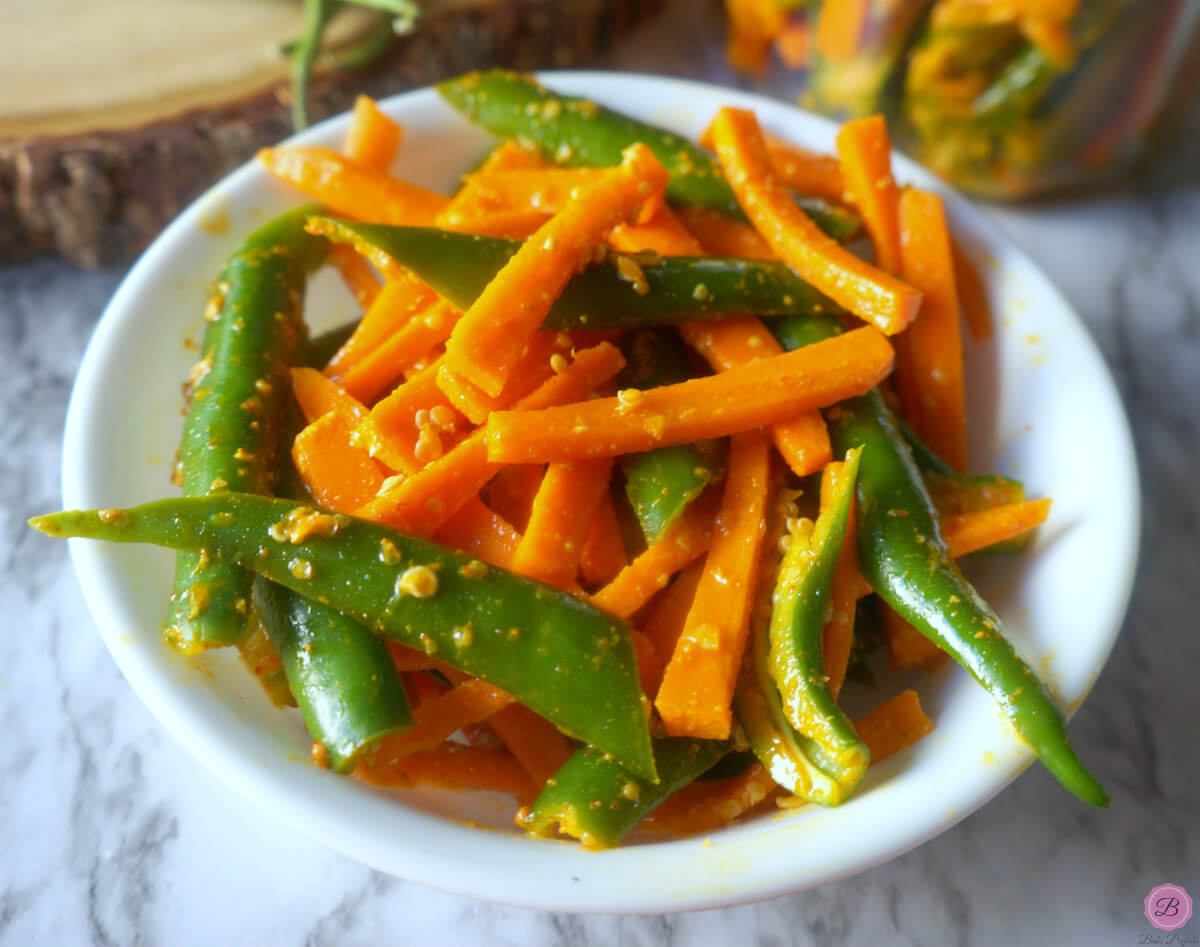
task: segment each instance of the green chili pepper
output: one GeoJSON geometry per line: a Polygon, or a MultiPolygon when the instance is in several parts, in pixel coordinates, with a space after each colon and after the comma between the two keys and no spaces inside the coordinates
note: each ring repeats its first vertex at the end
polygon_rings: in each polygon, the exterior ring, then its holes
{"type": "MultiPolygon", "coordinates": [[[[861,570],[873,589],[890,606],[961,665],[991,694],[1023,740],[1031,747],[1051,773],[1072,793],[1092,805],[1107,805],[1108,797],[1099,783],[1082,764],[1070,743],[1062,716],[1047,689],[1006,638],[999,619],[963,575],[947,551],[937,526],[936,513],[911,453],[881,395],[877,391],[844,402],[825,412],[832,443],[838,453],[864,448],[857,490],[857,531],[861,570]]],[[[789,327],[780,344],[817,341],[841,331],[836,319],[810,319],[789,327]]]]}
{"type": "Polygon", "coordinates": [[[639,683],[630,629],[624,622],[564,592],[487,565],[460,552],[365,521],[327,513],[291,501],[244,494],[221,493],[205,497],[164,500],[123,511],[64,512],[29,521],[33,527],[49,534],[207,550],[213,559],[242,566],[338,610],[384,636],[424,651],[505,691],[571,735],[615,756],[641,777],[655,778],[644,697],[639,683]]]}
{"type": "MultiPolygon", "coordinates": [[[[764,572],[778,575],[773,583],[764,575],[764,588],[773,587],[772,605],[762,601],[752,614],[749,644],[733,702],[739,722],[754,753],[779,784],[798,797],[827,806],[840,805],[855,791],[869,764],[869,752],[826,687],[821,650],[821,641],[830,584],[846,527],[855,478],[850,476],[815,529],[810,521],[799,521],[791,530],[783,560],[764,572]]],[[[785,511],[781,508],[773,519],[772,534],[763,554],[772,556],[784,531],[785,511]]],[[[846,459],[858,468],[858,453],[846,459]]]]}
{"type": "MultiPolygon", "coordinates": [[[[712,209],[744,221],[745,217],[717,162],[707,152],[688,139],[624,115],[586,99],[558,95],[525,74],[496,70],[469,74],[438,83],[438,92],[454,107],[497,136],[510,138],[561,166],[610,167],[620,163],[623,150],[638,141],[647,146],[671,173],[666,193],[671,203],[712,209]]],[[[819,227],[836,240],[846,240],[858,232],[861,221],[848,210],[809,196],[800,204],[819,227]]]]}
{"type": "Polygon", "coordinates": [[[768,673],[778,689],[783,712],[793,727],[805,737],[809,758],[833,779],[838,791],[830,798],[818,794],[806,798],[828,805],[837,805],[852,793],[864,775],[869,762],[869,751],[827,688],[822,657],[822,634],[829,605],[829,590],[847,526],[861,452],[855,449],[846,454],[846,477],[832,497],[830,505],[815,522],[799,518],[789,533],[789,542],[779,570],[769,628],[768,673]]]}
{"type": "Polygon", "coordinates": [[[673,793],[687,785],[719,761],[729,749],[730,742],[685,738],[662,738],[653,740],[653,753],[659,781],[651,781],[594,747],[581,747],[546,784],[521,822],[530,834],[546,836],[557,830],[581,841],[587,848],[609,848],[614,846],[644,818],[673,793]]]}
{"type": "Polygon", "coordinates": [[[258,576],[254,584],[254,600],[270,637],[279,652],[287,680],[311,736],[326,748],[332,768],[339,773],[352,769],[358,756],[383,736],[409,728],[413,723],[406,692],[385,643],[360,624],[330,607],[258,576]]]}
{"type": "MultiPolygon", "coordinates": [[[[278,454],[284,404],[290,390],[289,366],[294,362],[302,336],[301,305],[307,271],[321,259],[327,243],[304,232],[304,222],[317,208],[309,207],[286,212],[251,235],[223,267],[207,315],[209,319],[202,346],[203,356],[193,370],[191,396],[179,450],[184,495],[198,496],[221,491],[270,493],[278,454]]],[[[187,552],[179,554],[166,636],[179,649],[186,652],[235,643],[244,635],[252,576],[232,565],[187,552]]]]}
{"type": "MultiPolygon", "coordinates": [[[[658,448],[644,453],[624,455],[619,462],[626,481],[626,494],[642,528],[647,543],[651,543],[671,525],[714,478],[720,468],[712,461],[721,459],[691,443],[658,448]]],[[[677,343],[663,333],[646,330],[632,334],[624,346],[628,364],[617,382],[620,388],[643,389],[682,382],[691,376],[684,354],[677,343]]]]}
{"type": "MultiPolygon", "coordinates": [[[[781,262],[703,257],[662,257],[652,253],[610,255],[573,277],[551,309],[541,328],[553,330],[587,329],[602,330],[644,328],[741,315],[774,316],[838,311],[838,306],[803,281],[781,262]],[[635,262],[645,278],[645,286],[632,282],[617,269],[616,256],[623,256],[635,262]]],[[[352,244],[371,259],[380,256],[413,272],[423,282],[460,309],[468,308],[522,244],[518,241],[434,229],[388,226],[321,218],[310,223],[335,242],[352,244]]]]}

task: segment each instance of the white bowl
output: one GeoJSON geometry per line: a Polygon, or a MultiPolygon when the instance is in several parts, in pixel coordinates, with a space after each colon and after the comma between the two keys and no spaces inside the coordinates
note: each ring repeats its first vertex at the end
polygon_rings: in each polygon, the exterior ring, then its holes
{"type": "MultiPolygon", "coordinates": [[[[884,861],[946,830],[1011,782],[1033,760],[980,688],[958,668],[910,680],[885,671],[872,704],[914,681],[937,728],[914,748],[873,768],[856,798],[834,811],[812,807],[766,816],[699,838],[652,842],[595,854],[566,842],[525,839],[511,826],[508,800],[486,794],[465,795],[425,790],[389,795],[309,765],[309,740],[295,714],[276,711],[235,657],[223,653],[185,660],[163,644],[160,636],[173,560],[169,551],[72,540],[71,550],[81,585],[103,639],[133,688],[174,737],[236,790],[296,828],[361,862],[402,878],[469,896],[560,911],[641,912],[713,907],[777,895],[843,877],[884,861]]],[[[953,228],[971,255],[982,261],[998,328],[995,341],[969,346],[973,468],[1017,475],[1033,494],[1055,498],[1050,518],[1030,553],[977,564],[972,574],[1003,618],[1012,637],[1068,710],[1075,710],[1091,688],[1113,645],[1130,593],[1138,541],[1139,496],[1130,434],[1113,382],[1080,320],[1040,272],[972,207],[910,161],[896,157],[898,178],[942,193],[953,228]]],[[[138,261],[108,306],[85,355],[70,402],[64,443],[64,503],[67,508],[121,507],[173,494],[169,473],[181,426],[180,383],[195,358],[206,292],[223,259],[251,228],[301,199],[251,163],[232,174],[184,212],[138,261]]],[[[754,108],[767,129],[806,146],[831,151],[836,126],[784,104],[727,89],[646,76],[571,72],[548,75],[548,83],[695,137],[721,104],[754,108]]],[[[490,142],[428,89],[390,98],[382,107],[407,128],[396,171],[422,184],[447,190],[490,142]]],[[[310,309],[317,329],[339,324],[355,311],[335,279],[324,279],[311,292],[310,309]]],[[[338,147],[349,121],[342,115],[303,133],[296,142],[338,147]]]]}

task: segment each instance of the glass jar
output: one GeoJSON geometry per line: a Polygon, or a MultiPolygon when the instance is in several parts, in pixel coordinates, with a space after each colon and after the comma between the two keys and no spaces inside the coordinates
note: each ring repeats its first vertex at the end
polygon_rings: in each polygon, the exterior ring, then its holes
{"type": "MultiPolygon", "coordinates": [[[[1196,53],[1200,0],[822,0],[799,4],[792,0],[765,0],[779,11],[776,48],[807,69],[806,106],[841,119],[882,111],[897,145],[963,190],[986,198],[1019,199],[1092,183],[1123,169],[1144,150],[1149,132],[1196,53]]],[[[740,3],[729,0],[736,37],[740,3]]]]}

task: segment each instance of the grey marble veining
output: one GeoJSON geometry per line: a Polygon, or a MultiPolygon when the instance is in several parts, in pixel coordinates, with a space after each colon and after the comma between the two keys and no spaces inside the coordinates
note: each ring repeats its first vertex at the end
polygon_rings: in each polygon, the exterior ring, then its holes
{"type": "MultiPolygon", "coordinates": [[[[716,911],[653,917],[566,916],[490,905],[398,882],[331,853],[241,800],[169,739],[128,688],[96,635],[62,546],[31,534],[24,520],[59,504],[59,445],[69,386],[92,326],[122,273],[83,273],[48,260],[0,270],[0,693],[0,945],[316,945],[439,944],[540,947],[589,945],[1136,944],[1147,931],[1141,901],[1152,885],[1173,880],[1200,896],[1200,764],[1195,722],[1200,718],[1200,491],[1194,486],[1200,469],[1200,115],[1182,140],[1124,190],[1087,199],[988,212],[1042,266],[1081,313],[1117,376],[1136,433],[1145,498],[1142,565],[1129,616],[1113,657],[1072,727],[1074,738],[1114,797],[1108,812],[1086,811],[1035,767],[991,803],[939,838],[883,866],[844,881],[768,902],[716,911]]],[[[613,59],[613,66],[729,80],[716,45],[701,32],[711,22],[677,2],[666,19],[613,59]]],[[[1200,935],[1200,918],[1182,934],[1200,935]]]]}

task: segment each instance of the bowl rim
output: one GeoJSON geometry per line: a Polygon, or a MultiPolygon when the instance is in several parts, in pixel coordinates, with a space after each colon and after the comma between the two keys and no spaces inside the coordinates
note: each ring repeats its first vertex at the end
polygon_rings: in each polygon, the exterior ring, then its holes
{"type": "MultiPolygon", "coordinates": [[[[895,857],[955,825],[1010,783],[1034,760],[1025,749],[961,779],[943,805],[931,805],[900,826],[876,819],[870,826],[884,842],[836,852],[816,870],[790,870],[786,855],[772,843],[768,866],[757,865],[758,821],[732,827],[706,839],[693,837],[601,852],[582,852],[573,844],[486,832],[379,800],[402,812],[388,823],[415,832],[419,844],[383,838],[374,825],[355,824],[342,810],[337,778],[305,765],[282,774],[257,765],[248,746],[229,739],[178,702],[170,679],[117,643],[130,622],[117,571],[99,544],[70,540],[71,557],[89,608],[106,645],[134,690],[171,735],[233,789],[290,825],[349,857],[395,876],[464,896],[555,911],[644,913],[720,907],[777,896],[846,877],[895,857]],[[679,878],[703,859],[699,880],[679,878]]],[[[943,196],[949,218],[1031,273],[1060,315],[1081,356],[1098,366],[1100,407],[1114,419],[1108,437],[1124,495],[1113,500],[1117,561],[1109,590],[1108,622],[1095,632],[1096,665],[1070,707],[1073,712],[1082,703],[1115,645],[1132,592],[1140,533],[1140,492],[1131,432],[1115,383],[1095,343],[1074,310],[1035,265],[975,207],[903,156],[893,156],[901,176],[943,196]]],[[[96,391],[113,359],[118,338],[149,275],[193,239],[200,216],[215,196],[242,186],[261,173],[252,160],[221,180],[189,205],[136,261],[109,302],[89,342],[71,394],[64,435],[62,477],[65,508],[103,505],[88,483],[88,456],[96,447],[96,391]]],[[[775,99],[701,82],[640,74],[571,70],[537,74],[549,84],[632,111],[620,94],[647,90],[682,103],[715,101],[752,108],[774,122],[809,124],[831,136],[836,124],[775,99]]],[[[425,88],[389,97],[379,105],[394,117],[438,100],[435,89],[425,88]]],[[[292,137],[288,143],[307,144],[332,140],[349,122],[345,112],[292,137]]],[[[774,833],[802,838],[787,822],[774,833]]],[[[888,795],[885,783],[873,790],[888,795]]],[[[368,799],[367,809],[382,814],[368,799]]]]}

